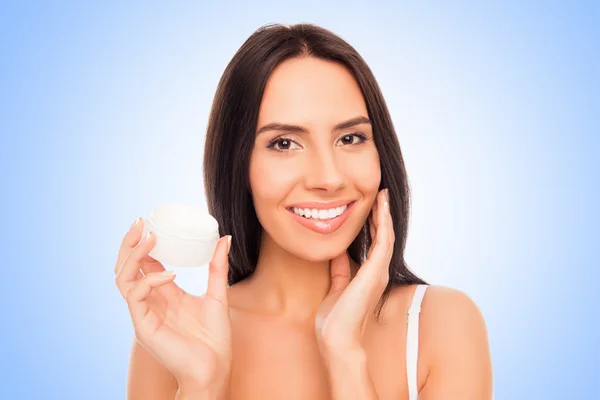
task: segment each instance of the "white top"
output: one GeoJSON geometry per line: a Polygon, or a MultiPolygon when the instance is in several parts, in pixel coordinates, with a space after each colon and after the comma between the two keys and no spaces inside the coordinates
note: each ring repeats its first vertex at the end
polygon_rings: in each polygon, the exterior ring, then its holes
{"type": "Polygon", "coordinates": [[[412,303],[408,311],[408,322],[406,348],[406,363],[408,387],[409,396],[409,400],[418,400],[418,395],[417,370],[418,360],[419,334],[419,316],[421,309],[421,304],[428,285],[423,284],[419,284],[415,290],[412,303]]]}

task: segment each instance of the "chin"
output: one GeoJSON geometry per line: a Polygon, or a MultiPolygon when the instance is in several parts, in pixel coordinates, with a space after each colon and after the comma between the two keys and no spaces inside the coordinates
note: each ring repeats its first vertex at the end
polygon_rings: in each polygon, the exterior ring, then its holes
{"type": "Polygon", "coordinates": [[[357,235],[344,235],[344,237],[332,238],[322,237],[324,238],[313,238],[304,240],[302,246],[291,244],[289,246],[285,245],[288,252],[301,259],[312,262],[322,262],[330,260],[345,252],[352,243],[356,236],[357,235]]]}
{"type": "Polygon", "coordinates": [[[332,246],[330,245],[326,247],[311,246],[302,251],[298,251],[298,249],[294,249],[290,252],[299,258],[307,261],[316,263],[319,262],[325,262],[330,260],[334,258],[346,250],[347,248],[342,245],[340,246],[332,246]]]}

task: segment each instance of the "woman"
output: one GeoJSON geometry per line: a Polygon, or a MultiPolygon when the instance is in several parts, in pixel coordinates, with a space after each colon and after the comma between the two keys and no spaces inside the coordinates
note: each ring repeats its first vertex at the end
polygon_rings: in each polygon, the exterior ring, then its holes
{"type": "Polygon", "coordinates": [[[125,235],[115,268],[117,285],[128,304],[136,333],[130,361],[128,399],[417,399],[491,399],[492,385],[491,364],[485,323],[476,305],[465,294],[448,288],[429,286],[407,268],[404,257],[409,211],[409,189],[401,151],[385,101],[368,66],[352,47],[333,33],[313,25],[303,24],[291,26],[271,25],[260,28],[244,43],[228,65],[218,86],[208,126],[204,158],[205,187],[209,211],[219,222],[221,237],[210,265],[207,294],[198,298],[182,291],[162,265],[148,256],[156,240],[151,236],[141,239],[142,223],[138,220],[125,235]]]}

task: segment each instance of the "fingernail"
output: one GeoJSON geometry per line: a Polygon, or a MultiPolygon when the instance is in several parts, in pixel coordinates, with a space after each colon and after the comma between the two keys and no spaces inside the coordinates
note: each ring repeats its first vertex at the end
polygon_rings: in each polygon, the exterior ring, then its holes
{"type": "Polygon", "coordinates": [[[169,270],[164,270],[166,271],[161,271],[159,274],[163,276],[170,276],[175,275],[175,271],[169,270]]]}
{"type": "Polygon", "coordinates": [[[227,240],[228,246],[227,251],[229,252],[231,246],[232,236],[230,235],[228,235],[227,240]]]}
{"type": "Polygon", "coordinates": [[[389,202],[389,191],[387,187],[385,190],[385,195],[388,202],[389,202]]]}
{"type": "Polygon", "coordinates": [[[141,219],[141,217],[137,217],[134,222],[133,222],[131,226],[132,226],[132,227],[137,225],[137,223],[138,225],[141,219]]]}
{"type": "Polygon", "coordinates": [[[152,231],[148,231],[146,235],[144,236],[144,240],[149,240],[152,234],[152,231]]]}

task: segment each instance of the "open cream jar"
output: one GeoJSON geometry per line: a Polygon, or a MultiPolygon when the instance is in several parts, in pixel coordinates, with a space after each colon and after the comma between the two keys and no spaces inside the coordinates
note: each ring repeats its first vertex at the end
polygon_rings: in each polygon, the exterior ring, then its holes
{"type": "Polygon", "coordinates": [[[178,267],[196,267],[208,264],[211,260],[219,237],[218,224],[214,217],[209,214],[189,205],[176,203],[167,203],[156,206],[150,213],[148,218],[144,219],[144,236],[148,231],[152,231],[156,238],[154,248],[150,251],[149,255],[167,266],[178,267]]]}

